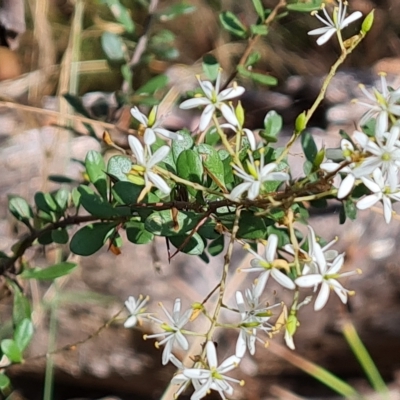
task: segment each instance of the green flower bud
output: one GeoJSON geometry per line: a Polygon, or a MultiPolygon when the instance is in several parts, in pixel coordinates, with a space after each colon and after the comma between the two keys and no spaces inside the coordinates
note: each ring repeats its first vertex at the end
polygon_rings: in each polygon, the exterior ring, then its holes
{"type": "Polygon", "coordinates": [[[242,106],[241,101],[238,101],[238,102],[237,106],[235,110],[235,114],[241,128],[243,126],[245,117],[244,114],[244,110],[242,106]]]}
{"type": "Polygon", "coordinates": [[[363,22],[362,24],[361,31],[364,34],[368,33],[372,27],[374,20],[374,10],[372,10],[366,17],[363,22]]]}
{"type": "Polygon", "coordinates": [[[304,110],[302,113],[297,116],[295,123],[295,129],[297,133],[299,133],[303,131],[306,127],[306,113],[304,110]]]}

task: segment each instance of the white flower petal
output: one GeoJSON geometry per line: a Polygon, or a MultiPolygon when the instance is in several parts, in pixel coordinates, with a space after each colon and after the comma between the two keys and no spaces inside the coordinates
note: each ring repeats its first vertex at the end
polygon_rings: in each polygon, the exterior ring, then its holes
{"type": "Polygon", "coordinates": [[[360,11],[356,11],[354,12],[346,18],[344,20],[341,25],[341,28],[345,28],[346,27],[351,23],[362,17],[362,13],[360,11]]]}
{"type": "Polygon", "coordinates": [[[336,29],[333,29],[333,28],[329,30],[319,38],[317,40],[317,44],[320,46],[324,44],[336,33],[336,29]]]}
{"type": "Polygon", "coordinates": [[[317,311],[321,310],[326,304],[328,300],[330,292],[330,288],[327,282],[322,282],[321,287],[316,300],[314,304],[314,310],[317,311]]]}
{"type": "Polygon", "coordinates": [[[268,236],[268,240],[267,245],[265,249],[266,260],[270,263],[272,263],[275,259],[278,242],[278,236],[275,234],[271,234],[268,236]]]}
{"type": "Polygon", "coordinates": [[[246,182],[244,182],[235,187],[231,192],[229,196],[230,199],[234,201],[235,201],[241,197],[244,192],[245,192],[251,187],[252,183],[246,182]]]}
{"type": "Polygon", "coordinates": [[[130,328],[136,325],[138,320],[139,319],[135,316],[137,315],[132,315],[125,321],[124,326],[126,328],[130,328]]]}
{"type": "Polygon", "coordinates": [[[355,182],[355,176],[352,174],[348,174],[342,181],[338,191],[338,196],[337,194],[338,199],[341,199],[347,196],[351,191],[354,186],[355,182]]]}
{"type": "Polygon", "coordinates": [[[203,111],[203,112],[200,118],[199,129],[202,132],[207,128],[211,121],[213,115],[215,111],[215,106],[212,104],[208,104],[203,111]]]}
{"type": "Polygon", "coordinates": [[[150,158],[148,162],[147,163],[147,168],[151,168],[160,162],[168,155],[170,151],[170,147],[168,146],[163,146],[156,150],[156,151],[150,158]]]}
{"type": "Polygon", "coordinates": [[[140,111],[137,107],[133,107],[130,111],[131,111],[131,115],[142,124],[147,127],[148,123],[148,118],[142,113],[140,111]]]}
{"type": "Polygon", "coordinates": [[[358,201],[356,205],[358,209],[363,210],[367,209],[373,206],[380,200],[381,196],[378,194],[373,194],[364,197],[358,201]]]}
{"type": "Polygon", "coordinates": [[[142,145],[139,140],[135,137],[129,134],[128,138],[128,142],[131,149],[137,161],[140,165],[145,165],[144,153],[144,149],[142,145]]]}
{"type": "Polygon", "coordinates": [[[235,86],[228,88],[219,93],[218,98],[219,101],[226,101],[240,96],[245,92],[245,88],[240,86],[235,86]]]}
{"type": "Polygon", "coordinates": [[[189,99],[182,102],[179,107],[182,109],[186,109],[197,108],[197,107],[206,105],[210,104],[210,100],[208,98],[204,97],[196,97],[198,98],[189,99]]]}
{"type": "Polygon", "coordinates": [[[238,123],[236,116],[231,108],[232,107],[230,107],[224,103],[222,103],[219,105],[219,109],[220,109],[222,114],[227,121],[231,124],[233,125],[237,125],[238,123]]]}
{"type": "Polygon", "coordinates": [[[317,285],[323,281],[323,277],[319,274],[308,274],[310,275],[306,275],[296,278],[295,280],[295,284],[300,287],[312,287],[316,285],[317,285]]]}
{"type": "Polygon", "coordinates": [[[271,274],[274,279],[282,286],[288,289],[293,290],[297,287],[296,286],[294,282],[286,275],[276,268],[272,268],[271,270],[271,274]]]}
{"type": "Polygon", "coordinates": [[[145,130],[144,137],[144,143],[148,146],[150,146],[155,143],[156,139],[156,136],[154,130],[150,128],[148,128],[145,130]]]}
{"type": "Polygon", "coordinates": [[[208,364],[212,370],[212,368],[217,368],[218,364],[218,361],[215,346],[213,342],[212,341],[208,341],[206,345],[206,351],[208,364]]]}
{"type": "Polygon", "coordinates": [[[171,192],[171,188],[168,185],[164,180],[164,179],[159,176],[156,174],[150,171],[148,171],[147,174],[150,181],[162,192],[167,195],[168,194],[171,192]]]}

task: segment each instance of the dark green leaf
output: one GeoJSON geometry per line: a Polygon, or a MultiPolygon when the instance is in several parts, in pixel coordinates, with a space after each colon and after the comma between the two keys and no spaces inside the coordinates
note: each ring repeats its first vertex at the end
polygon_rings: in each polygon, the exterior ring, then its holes
{"type": "Polygon", "coordinates": [[[70,274],[76,267],[78,265],[75,263],[67,262],[63,262],[46,268],[41,269],[43,268],[25,269],[20,276],[24,279],[51,280],[53,280],[59,277],[70,274]]]}
{"type": "Polygon", "coordinates": [[[67,230],[64,228],[58,228],[58,229],[51,231],[51,237],[53,242],[60,244],[64,244],[68,243],[69,237],[67,230]]]}
{"type": "Polygon", "coordinates": [[[187,244],[182,248],[180,248],[186,239],[187,239],[188,235],[184,235],[172,236],[168,238],[174,246],[178,249],[179,247],[181,252],[192,255],[200,255],[203,253],[205,246],[203,241],[201,237],[196,232],[189,240],[187,244]]]}
{"type": "Polygon", "coordinates": [[[93,191],[89,187],[81,185],[78,189],[81,195],[80,198],[80,204],[92,215],[100,218],[107,219],[112,218],[116,216],[121,215],[120,209],[116,209],[109,203],[103,199],[93,191]]]}
{"type": "Polygon", "coordinates": [[[206,239],[215,239],[219,237],[221,235],[215,229],[217,224],[209,219],[198,229],[198,234],[199,232],[200,236],[206,239]]]}
{"type": "Polygon", "coordinates": [[[145,220],[145,226],[146,230],[156,235],[161,236],[172,236],[182,234],[182,232],[186,232],[194,227],[199,217],[194,213],[184,212],[178,211],[174,220],[172,210],[165,210],[161,211],[154,212],[145,220]]]}
{"type": "Polygon", "coordinates": [[[56,202],[54,197],[50,193],[36,192],[34,198],[35,204],[38,209],[43,211],[48,214],[52,214],[52,212],[54,212],[58,210],[58,206],[56,202]]]}
{"type": "Polygon", "coordinates": [[[182,3],[177,3],[179,4],[174,4],[161,11],[159,14],[159,17],[162,22],[169,21],[177,17],[178,16],[191,13],[195,11],[196,7],[193,5],[186,4],[182,3]]]}
{"type": "Polygon", "coordinates": [[[83,104],[82,100],[78,96],[67,93],[63,95],[64,99],[69,103],[76,112],[86,117],[87,118],[91,118],[91,116],[84,105],[83,104]]]}
{"type": "Polygon", "coordinates": [[[0,373],[0,390],[3,391],[9,388],[10,384],[11,384],[10,380],[4,373],[0,373]]]}
{"type": "Polygon", "coordinates": [[[225,150],[220,150],[219,149],[218,154],[223,163],[224,169],[224,181],[226,185],[228,185],[234,182],[234,176],[231,165],[232,161],[232,159],[228,152],[225,150]]]}
{"type": "Polygon", "coordinates": [[[233,13],[229,11],[226,11],[219,14],[219,17],[222,24],[225,29],[232,34],[241,38],[245,38],[247,35],[247,29],[233,13]]]}
{"type": "Polygon", "coordinates": [[[101,223],[96,223],[85,226],[75,233],[70,243],[70,248],[72,252],[78,255],[87,256],[91,255],[98,251],[104,244],[108,235],[112,233],[117,224],[115,223],[107,223],[99,222],[101,223]]]}
{"type": "Polygon", "coordinates": [[[124,26],[126,32],[130,33],[134,33],[135,27],[131,17],[129,11],[126,7],[121,4],[119,0],[106,0],[108,5],[116,20],[124,26]]]}
{"type": "Polygon", "coordinates": [[[271,225],[267,227],[267,240],[269,235],[274,234],[278,236],[278,247],[282,247],[285,245],[290,243],[290,241],[288,233],[286,229],[282,229],[278,228],[273,225],[271,225]]]}
{"type": "Polygon", "coordinates": [[[77,181],[75,179],[67,177],[67,176],[53,174],[48,176],[48,180],[57,183],[68,183],[66,184],[73,183],[77,183],[77,181]]]}
{"type": "Polygon", "coordinates": [[[164,87],[168,84],[168,77],[165,75],[157,75],[156,77],[152,78],[146,82],[143,86],[139,87],[135,92],[135,94],[147,95],[152,94],[158,90],[164,87]]]}
{"type": "Polygon", "coordinates": [[[85,167],[90,181],[96,188],[100,194],[104,199],[107,199],[107,183],[106,166],[102,155],[98,152],[92,150],[87,153],[85,160],[85,167]]]}
{"type": "Polygon", "coordinates": [[[11,339],[5,339],[1,341],[1,349],[4,354],[13,362],[16,363],[20,363],[22,360],[22,354],[19,348],[15,342],[11,339]]]}
{"type": "Polygon", "coordinates": [[[209,145],[205,144],[201,144],[195,148],[201,156],[202,154],[203,164],[211,178],[216,182],[219,188],[225,188],[224,175],[224,166],[222,162],[218,153],[215,148],[209,145]]]}
{"type": "Polygon", "coordinates": [[[20,351],[23,352],[30,342],[32,338],[34,331],[32,321],[29,319],[23,319],[17,326],[15,330],[14,336],[14,340],[20,351]]]}
{"type": "Polygon", "coordinates": [[[116,155],[116,156],[111,157],[108,162],[107,169],[108,174],[109,174],[121,181],[129,181],[127,177],[127,173],[128,174],[132,167],[132,163],[131,159],[125,156],[116,155]]]}
{"type": "Polygon", "coordinates": [[[203,70],[208,79],[212,81],[215,81],[218,75],[220,68],[220,66],[216,58],[211,54],[207,54],[203,56],[203,62],[202,64],[203,70]]]}
{"type": "MultiPolygon", "coordinates": [[[[176,163],[177,171],[178,176],[188,181],[201,184],[202,182],[203,170],[203,166],[199,154],[192,150],[188,149],[181,152],[178,158],[176,163]]],[[[196,190],[188,186],[187,189],[192,195],[196,195],[196,190]]]]}
{"type": "Polygon", "coordinates": [[[14,217],[25,224],[29,226],[29,219],[33,217],[33,212],[26,200],[19,196],[15,195],[8,195],[8,206],[10,211],[14,217]]]}
{"type": "Polygon", "coordinates": [[[306,160],[303,165],[303,171],[306,176],[308,176],[312,173],[313,169],[313,165],[310,161],[306,160]]]}
{"type": "Polygon", "coordinates": [[[128,240],[133,243],[138,244],[145,244],[149,243],[153,240],[154,236],[152,233],[148,232],[145,228],[145,224],[141,222],[137,221],[131,221],[127,223],[126,222],[125,227],[126,231],[128,240]]]}
{"type": "Polygon", "coordinates": [[[182,151],[193,148],[194,142],[194,141],[189,131],[185,129],[186,130],[180,130],[178,133],[184,138],[181,140],[175,140],[173,141],[171,146],[172,148],[172,152],[175,163],[176,163],[179,156],[182,151]]]}
{"type": "Polygon", "coordinates": [[[217,129],[213,126],[207,131],[205,138],[205,143],[211,146],[215,146],[219,141],[220,140],[220,136],[218,133],[217,129]]]}
{"type": "Polygon", "coordinates": [[[121,38],[117,35],[111,32],[104,32],[101,37],[101,42],[102,48],[108,58],[112,61],[121,62],[125,60],[126,47],[121,38]]]}
{"type": "Polygon", "coordinates": [[[254,213],[247,211],[243,211],[241,214],[239,224],[239,229],[237,233],[237,238],[250,239],[264,239],[266,236],[266,225],[263,218],[254,215],[254,213]]]}
{"type": "Polygon", "coordinates": [[[355,203],[351,200],[353,199],[348,199],[343,201],[344,207],[344,209],[346,216],[347,217],[352,220],[355,220],[357,216],[357,209],[355,203]]]}
{"type": "Polygon", "coordinates": [[[224,242],[224,237],[225,236],[221,235],[220,236],[211,242],[208,247],[208,251],[211,256],[216,256],[222,252],[224,248],[225,240],[224,242]]]}
{"type": "MultiPolygon", "coordinates": [[[[112,191],[114,198],[121,204],[125,205],[129,205],[137,203],[138,198],[143,189],[143,186],[138,186],[133,183],[129,182],[119,181],[114,184],[112,191]]],[[[143,200],[146,201],[146,198],[143,200]]]]}
{"type": "Polygon", "coordinates": [[[53,243],[53,239],[52,232],[50,231],[44,231],[38,238],[38,242],[42,245],[48,245],[52,243],[53,243]]]}
{"type": "Polygon", "coordinates": [[[237,69],[238,72],[241,76],[249,78],[253,80],[253,81],[264,85],[273,86],[277,85],[278,82],[276,78],[271,76],[260,73],[254,72],[248,70],[244,67],[242,66],[238,66],[237,69]]]}
{"type": "Polygon", "coordinates": [[[312,136],[308,131],[304,131],[301,135],[301,144],[305,155],[307,160],[311,162],[312,165],[318,153],[318,150],[314,140],[312,136]]]}

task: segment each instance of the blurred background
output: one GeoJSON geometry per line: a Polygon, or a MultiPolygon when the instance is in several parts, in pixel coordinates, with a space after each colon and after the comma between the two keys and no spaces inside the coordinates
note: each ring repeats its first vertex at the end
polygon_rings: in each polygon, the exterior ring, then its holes
{"type": "MultiPolygon", "coordinates": [[[[138,126],[130,114],[130,108],[137,104],[144,112],[161,101],[160,111],[168,128],[175,130],[185,127],[196,130],[199,112],[181,112],[174,104],[197,87],[196,74],[201,74],[202,56],[211,53],[222,66],[225,79],[233,72],[248,42],[221,29],[220,11],[232,11],[245,26],[254,24],[258,18],[251,1],[205,0],[0,0],[0,250],[6,253],[25,230],[7,214],[7,194],[18,194],[32,201],[34,192],[56,190],[62,185],[73,185],[82,180],[82,161],[89,150],[103,151],[107,157],[112,154],[101,142],[103,131],[107,130],[117,145],[127,147],[127,134],[135,133],[138,126]]],[[[13,384],[12,399],[42,399],[45,385],[54,387],[47,399],[159,399],[174,372],[173,366],[161,367],[161,355],[152,342],[142,340],[143,332],[123,329],[121,320],[98,332],[119,310],[129,295],[149,294],[155,302],[162,300],[169,309],[178,292],[186,305],[203,298],[215,284],[222,264],[222,256],[205,265],[199,260],[180,254],[168,265],[165,241],[160,239],[153,247],[126,245],[119,257],[105,250],[89,258],[76,258],[81,267],[70,276],[57,280],[57,286],[40,283],[24,283],[24,288],[32,299],[36,334],[25,363],[7,370],[13,384]],[[50,342],[55,349],[80,341],[85,342],[72,350],[56,353],[52,364],[44,357],[50,342]]],[[[341,325],[345,317],[352,320],[391,390],[391,399],[399,399],[400,343],[400,267],[396,250],[399,245],[399,220],[387,227],[381,214],[365,212],[357,221],[340,225],[335,207],[314,214],[311,223],[316,231],[328,240],[339,235],[337,250],[346,251],[346,269],[362,268],[363,274],[344,283],[357,292],[346,310],[333,298],[324,311],[316,314],[309,308],[300,311],[301,324],[296,337],[297,354],[326,368],[352,384],[368,398],[375,398],[362,370],[341,334],[341,325]]],[[[238,77],[246,92],[242,99],[246,114],[246,125],[252,129],[262,128],[265,114],[273,108],[284,117],[283,141],[291,131],[295,117],[312,104],[329,69],[341,52],[335,39],[320,47],[307,32],[321,25],[310,13],[283,13],[256,46],[260,58],[253,70],[277,78],[277,85],[271,87],[238,77]]],[[[375,8],[375,22],[372,30],[349,58],[334,80],[320,109],[313,119],[311,130],[319,146],[337,146],[339,128],[351,133],[364,110],[350,103],[351,99],[362,96],[357,83],[379,86],[378,72],[387,72],[390,83],[396,90],[400,85],[400,0],[349,0],[349,10],[360,10],[365,15],[375,8]]],[[[268,349],[258,348],[255,358],[246,358],[235,373],[247,382],[234,396],[248,400],[267,399],[336,398],[332,392],[297,368],[291,352],[282,346],[282,337],[275,337],[268,349]]],[[[68,247],[50,247],[30,249],[26,256],[32,264],[43,266],[68,253],[68,247]]],[[[10,314],[12,299],[1,276],[0,283],[0,338],[7,337],[11,329],[10,314]]],[[[216,338],[221,359],[232,354],[237,333],[216,338]]],[[[249,261],[248,255],[236,249],[232,271],[249,261]]],[[[355,24],[345,30],[346,38],[358,33],[359,25],[355,24]]],[[[262,0],[265,8],[274,8],[277,0],[262,0]]],[[[268,300],[272,302],[277,298],[273,292],[268,300]]]]}

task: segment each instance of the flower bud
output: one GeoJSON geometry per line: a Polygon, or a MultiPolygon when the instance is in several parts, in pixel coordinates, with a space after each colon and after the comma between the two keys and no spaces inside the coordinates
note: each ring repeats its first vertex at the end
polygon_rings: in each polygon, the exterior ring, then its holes
{"type": "Polygon", "coordinates": [[[363,22],[362,24],[361,31],[364,34],[368,33],[372,27],[374,20],[374,10],[372,10],[366,17],[363,22]]]}
{"type": "Polygon", "coordinates": [[[295,123],[295,129],[297,133],[299,133],[303,131],[306,127],[306,122],[307,124],[306,117],[306,113],[304,110],[302,113],[297,116],[295,123]]]}
{"type": "Polygon", "coordinates": [[[245,117],[244,114],[244,110],[240,100],[238,103],[235,110],[235,114],[241,128],[243,126],[245,117]]]}

